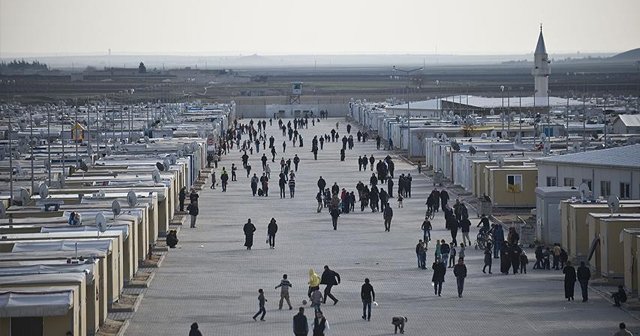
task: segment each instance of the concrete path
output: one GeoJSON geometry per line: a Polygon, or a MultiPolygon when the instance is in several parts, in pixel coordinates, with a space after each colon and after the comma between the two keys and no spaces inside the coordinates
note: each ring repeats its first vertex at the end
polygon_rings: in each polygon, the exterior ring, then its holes
{"type": "MultiPolygon", "coordinates": [[[[270,162],[272,173],[269,197],[253,197],[244,170],[239,170],[238,182],[231,182],[225,194],[219,189],[202,191],[198,229],[183,228],[180,233],[180,248],[170,251],[130,324],[127,335],[187,335],[191,322],[198,322],[203,335],[291,335],[292,317],[307,294],[308,268],[313,267],[320,275],[323,265],[328,265],[342,276],[342,283],[332,291],[340,303],[321,307],[331,325],[330,335],[389,335],[393,334],[392,316],[403,315],[408,317],[406,335],[609,335],[615,333],[619,322],[626,321],[632,331],[640,325],[628,315],[593,292],[588,303],[580,302],[579,285],[576,290],[576,302],[564,301],[562,276],[560,271],[531,271],[526,275],[486,275],[481,272],[483,254],[479,251],[467,250],[466,262],[469,271],[463,299],[458,299],[452,270],[448,269],[442,297],[434,296],[431,281],[432,271],[417,269],[415,245],[422,236],[420,229],[426,197],[433,187],[426,177],[417,175],[416,169],[396,158],[396,175],[410,172],[413,176],[413,198],[405,199],[404,209],[398,209],[395,200],[391,232],[385,232],[381,213],[357,212],[340,216],[337,232],[332,230],[330,217],[325,209],[319,214],[315,212],[318,175],[322,175],[330,186],[334,181],[351,192],[359,180],[367,183],[372,172],[358,172],[357,160],[359,155],[372,155],[381,159],[388,153],[376,150],[374,141],[356,144],[354,150],[347,150],[346,162],[339,162],[340,143],[327,143],[315,162],[310,151],[312,135],[328,133],[340,121],[339,132],[346,135],[345,120],[329,119],[303,130],[304,148],[293,147],[288,141],[286,154],[280,153],[283,138],[274,125],[267,130],[275,136],[278,153],[276,162],[270,162]],[[291,158],[296,152],[301,158],[294,199],[279,199],[277,181],[280,157],[291,158]],[[360,287],[365,277],[371,278],[379,307],[374,308],[371,322],[361,320],[360,287]],[[294,311],[278,310],[279,291],[274,289],[285,272],[293,284],[291,292],[294,311]],[[251,317],[257,310],[257,288],[264,288],[268,300],[266,322],[254,322],[251,317]],[[245,251],[242,226],[250,217],[257,228],[253,250],[245,251]],[[269,249],[265,242],[267,222],[276,217],[279,227],[275,249],[269,249]]],[[[440,211],[433,222],[433,238],[450,238],[440,211]]],[[[233,162],[242,169],[239,151],[223,158],[221,165],[229,170],[233,162]]],[[[262,151],[249,159],[254,171],[260,174],[262,151]]],[[[433,249],[429,248],[427,266],[433,262],[433,249]]],[[[527,251],[532,260],[533,251],[527,251]]]]}

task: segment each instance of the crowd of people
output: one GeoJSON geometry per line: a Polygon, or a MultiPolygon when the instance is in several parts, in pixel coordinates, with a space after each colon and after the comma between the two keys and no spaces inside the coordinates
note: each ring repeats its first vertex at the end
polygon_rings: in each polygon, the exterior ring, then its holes
{"type": "MultiPolygon", "coordinates": [[[[484,214],[477,225],[479,231],[473,242],[470,235],[472,225],[466,204],[443,188],[436,188],[427,196],[425,217],[420,228],[421,236],[416,247],[418,269],[427,270],[428,247],[433,244],[432,282],[435,296],[441,296],[448,268],[456,279],[457,295],[462,299],[468,271],[465,259],[468,249],[477,246],[484,257],[483,274],[492,274],[493,259],[499,259],[501,274],[527,274],[528,257],[521,247],[517,231],[512,227],[505,230],[501,224],[492,224],[484,214]],[[451,239],[438,239],[432,244],[432,221],[441,212],[451,239]]],[[[280,199],[295,198],[297,174],[302,160],[292,148],[305,148],[301,130],[317,124],[321,119],[297,118],[288,121],[277,119],[277,128],[285,139],[278,147],[274,136],[267,133],[267,120],[243,124],[235,121],[234,126],[207,159],[208,165],[217,168],[223,156],[235,148],[242,154],[241,163],[249,180],[252,196],[268,197],[272,165],[280,157],[278,179],[279,195],[280,199]],[[251,157],[259,160],[263,171],[252,173],[251,157]]],[[[390,232],[394,209],[402,209],[404,199],[412,197],[412,176],[410,172],[396,174],[395,163],[390,155],[378,159],[373,154],[358,156],[358,171],[367,175],[352,188],[342,187],[335,181],[328,182],[320,175],[317,181],[317,213],[322,213],[325,208],[331,218],[333,230],[337,230],[339,217],[356,211],[356,203],[360,204],[360,212],[381,213],[385,232],[390,232]]],[[[332,294],[332,288],[342,283],[340,275],[325,265],[323,275],[317,275],[313,269],[309,270],[308,293],[309,307],[313,308],[313,318],[310,322],[305,315],[305,308],[301,307],[293,319],[293,331],[295,335],[322,335],[331,328],[322,308],[330,298],[335,306],[340,301],[332,294]],[[320,285],[325,285],[324,292],[320,292],[320,285]]],[[[589,268],[582,264],[576,271],[568,260],[567,252],[557,244],[553,246],[537,246],[535,250],[535,263],[532,269],[561,270],[565,276],[565,298],[573,301],[574,284],[577,280],[581,285],[583,301],[588,301],[589,268]]],[[[310,149],[314,160],[318,160],[318,152],[337,147],[326,144],[337,143],[341,162],[345,161],[347,154],[360,142],[366,142],[370,137],[369,132],[358,130],[353,137],[350,123],[345,126],[346,134],[340,134],[340,126],[337,122],[330,132],[312,136],[310,149]]],[[[368,277],[360,289],[363,308],[362,319],[369,321],[371,317],[371,307],[376,305],[373,287],[368,277]]],[[[190,200],[187,210],[191,216],[191,227],[196,227],[198,195],[181,190],[179,199],[181,212],[188,195],[190,200]]],[[[289,310],[293,310],[289,292],[293,285],[285,273],[275,289],[280,291],[279,310],[286,303],[289,310]]],[[[226,192],[229,185],[228,165],[222,165],[220,170],[213,170],[211,189],[215,189],[220,181],[221,192],[226,192]]],[[[256,228],[249,218],[243,227],[245,249],[252,250],[256,228]]],[[[266,225],[267,243],[270,249],[275,249],[278,226],[274,217],[266,225]]],[[[258,311],[252,319],[265,321],[267,299],[263,289],[258,289],[258,311]]],[[[231,182],[237,181],[236,162],[230,165],[231,182]]],[[[618,304],[626,300],[621,291],[611,294],[618,304]]],[[[394,325],[402,323],[401,333],[407,318],[393,317],[394,325]]],[[[381,149],[381,138],[375,135],[376,148],[381,149]]],[[[275,120],[269,119],[269,125],[273,125],[275,120]]]]}

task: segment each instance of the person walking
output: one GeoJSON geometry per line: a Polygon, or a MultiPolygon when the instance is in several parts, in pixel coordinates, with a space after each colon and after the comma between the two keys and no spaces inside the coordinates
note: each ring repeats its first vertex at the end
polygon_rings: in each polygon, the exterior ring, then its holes
{"type": "Polygon", "coordinates": [[[290,198],[294,198],[295,194],[295,185],[296,185],[294,173],[292,171],[290,174],[288,183],[289,187],[290,194],[290,198]]]}
{"type": "Polygon", "coordinates": [[[338,220],[338,219],[340,215],[340,210],[337,208],[339,207],[331,207],[329,211],[332,219],[333,230],[337,230],[338,220]]]}
{"type": "Polygon", "coordinates": [[[300,307],[298,312],[293,318],[293,330],[294,336],[307,336],[309,331],[309,327],[307,318],[304,314],[304,307],[300,307]]]}
{"type": "Polygon", "coordinates": [[[259,179],[255,173],[254,173],[253,177],[252,177],[250,182],[252,193],[252,194],[255,198],[257,192],[259,179]]]}
{"type": "Polygon", "coordinates": [[[225,167],[224,166],[220,177],[221,180],[222,192],[226,192],[226,190],[228,182],[229,177],[225,167]]]}
{"type": "Polygon", "coordinates": [[[483,273],[487,273],[486,272],[487,265],[489,268],[489,274],[492,274],[491,270],[492,264],[492,250],[490,244],[488,244],[485,249],[484,252],[484,260],[483,273]]]}
{"type": "Polygon", "coordinates": [[[264,316],[265,318],[266,313],[265,304],[267,300],[264,295],[263,289],[259,289],[258,291],[259,295],[258,294],[259,310],[253,317],[254,322],[257,318],[261,313],[262,315],[260,319],[261,321],[265,321],[264,316]]]}
{"type": "Polygon", "coordinates": [[[210,189],[215,189],[216,183],[216,174],[214,170],[212,173],[212,180],[211,184],[210,189]]]}
{"type": "Polygon", "coordinates": [[[467,269],[463,259],[459,257],[458,261],[458,265],[457,263],[453,270],[457,283],[458,297],[462,299],[462,295],[464,288],[464,281],[467,275],[467,269]]]}
{"type": "Polygon", "coordinates": [[[195,322],[191,324],[190,329],[189,336],[202,336],[202,334],[199,330],[199,326],[198,323],[195,322]]]}
{"type": "Polygon", "coordinates": [[[339,300],[334,297],[331,292],[332,287],[337,285],[341,283],[340,275],[336,272],[332,270],[325,264],[323,273],[321,276],[321,284],[327,285],[324,290],[323,304],[326,304],[327,297],[331,298],[334,302],[334,305],[338,303],[339,300]]]}
{"type": "Polygon", "coordinates": [[[272,217],[267,227],[268,242],[271,249],[275,249],[275,240],[276,234],[278,230],[278,226],[275,219],[273,218],[272,217]]]}
{"type": "Polygon", "coordinates": [[[469,235],[471,224],[470,219],[469,221],[468,217],[463,217],[460,221],[460,226],[462,233],[463,239],[463,243],[467,246],[471,246],[472,243],[470,238],[469,235]]]}
{"type": "Polygon", "coordinates": [[[189,204],[187,208],[191,220],[190,224],[190,228],[196,228],[196,220],[199,213],[199,210],[198,201],[194,201],[189,204]]]}
{"type": "Polygon", "coordinates": [[[586,266],[584,261],[583,260],[577,270],[577,279],[581,287],[582,298],[583,298],[582,302],[587,302],[588,300],[588,283],[590,279],[591,275],[590,269],[586,266]]]}
{"type": "Polygon", "coordinates": [[[184,211],[184,206],[186,198],[186,187],[183,186],[180,190],[179,195],[179,211],[182,212],[184,211]]]}
{"type": "Polygon", "coordinates": [[[421,226],[421,228],[423,232],[423,241],[426,243],[430,241],[431,240],[431,236],[430,231],[432,230],[432,226],[430,221],[427,216],[423,222],[421,226]]]}
{"type": "Polygon", "coordinates": [[[363,312],[362,319],[365,320],[370,321],[371,315],[371,306],[375,299],[375,293],[373,287],[370,283],[370,280],[367,278],[365,278],[364,283],[361,288],[361,297],[363,305],[363,312]]]}
{"type": "Polygon", "coordinates": [[[576,272],[574,268],[569,261],[563,269],[563,273],[565,276],[564,280],[565,298],[569,301],[574,300],[574,290],[576,279],[576,272]]]}
{"type": "Polygon", "coordinates": [[[281,310],[283,305],[283,301],[287,300],[286,301],[288,305],[290,311],[292,308],[292,306],[290,302],[289,291],[289,290],[292,286],[291,282],[288,279],[288,275],[283,273],[283,277],[279,285],[275,286],[276,291],[279,287],[281,291],[280,293],[279,310],[281,310]]]}
{"type": "Polygon", "coordinates": [[[330,330],[329,323],[324,316],[322,311],[319,310],[315,312],[315,317],[314,319],[312,328],[313,332],[313,336],[324,336],[326,332],[330,330]]]}
{"type": "Polygon", "coordinates": [[[426,269],[426,255],[425,244],[424,246],[423,240],[419,240],[418,244],[416,246],[416,254],[418,262],[418,268],[422,269],[426,269]]]}
{"type": "Polygon", "coordinates": [[[449,259],[450,249],[450,247],[443,238],[441,241],[440,248],[441,260],[445,265],[446,266],[449,259]]]}
{"type": "Polygon", "coordinates": [[[297,154],[295,154],[293,160],[294,165],[294,169],[297,173],[298,169],[298,166],[300,162],[300,159],[297,154]]]}
{"type": "Polygon", "coordinates": [[[286,198],[285,188],[286,184],[286,176],[283,171],[282,173],[279,174],[279,188],[280,192],[279,194],[281,199],[284,198],[286,198]]]}
{"type": "Polygon", "coordinates": [[[313,290],[310,296],[311,303],[310,306],[316,311],[320,310],[320,307],[322,303],[323,296],[319,289],[318,290],[319,286],[317,288],[313,290]]]}
{"type": "Polygon", "coordinates": [[[442,290],[442,285],[445,281],[446,267],[444,262],[440,258],[436,258],[432,266],[433,273],[432,280],[434,288],[434,294],[440,297],[442,290]]]}
{"type": "Polygon", "coordinates": [[[326,187],[326,181],[320,176],[318,180],[317,185],[318,187],[320,192],[323,192],[325,187],[326,187]]]}
{"type": "Polygon", "coordinates": [[[244,225],[243,229],[245,237],[245,241],[244,246],[245,246],[247,250],[251,250],[251,248],[253,244],[253,237],[255,230],[256,232],[256,227],[251,223],[251,219],[248,219],[247,223],[245,224],[244,225]]]}
{"type": "Polygon", "coordinates": [[[231,170],[232,174],[231,179],[233,181],[237,181],[237,168],[234,163],[232,163],[231,170]]]}
{"type": "Polygon", "coordinates": [[[383,212],[383,217],[384,221],[385,229],[386,232],[390,232],[391,222],[393,215],[393,211],[391,206],[387,206],[383,212]]]}
{"type": "Polygon", "coordinates": [[[317,205],[317,213],[320,213],[323,208],[323,196],[322,192],[319,191],[316,195],[317,205]]]}

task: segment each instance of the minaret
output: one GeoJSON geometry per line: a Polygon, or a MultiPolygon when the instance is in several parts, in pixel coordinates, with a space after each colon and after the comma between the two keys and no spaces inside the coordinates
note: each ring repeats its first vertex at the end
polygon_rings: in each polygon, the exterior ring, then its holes
{"type": "Polygon", "coordinates": [[[542,25],[540,25],[540,32],[536,48],[534,54],[534,67],[532,70],[532,74],[534,77],[535,88],[535,92],[534,96],[539,97],[548,98],[548,86],[550,71],[548,56],[545,45],[542,30],[542,25]]]}

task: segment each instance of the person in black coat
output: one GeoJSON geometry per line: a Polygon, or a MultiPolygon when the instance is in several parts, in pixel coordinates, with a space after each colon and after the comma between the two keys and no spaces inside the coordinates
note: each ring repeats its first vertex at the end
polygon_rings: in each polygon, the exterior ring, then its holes
{"type": "Polygon", "coordinates": [[[320,192],[323,192],[326,185],[326,181],[320,176],[318,181],[317,183],[318,189],[319,187],[320,192]]]}
{"type": "Polygon", "coordinates": [[[511,248],[508,243],[505,242],[503,247],[501,248],[499,252],[500,258],[500,269],[501,273],[506,275],[509,273],[509,269],[511,264],[510,255],[511,248]]]}
{"type": "Polygon", "coordinates": [[[305,308],[301,307],[299,309],[299,313],[294,316],[293,319],[293,332],[295,336],[307,336],[308,334],[309,328],[308,321],[305,315],[304,314],[304,309],[305,308]]]}
{"type": "Polygon", "coordinates": [[[252,244],[253,246],[253,237],[254,233],[256,230],[255,226],[251,223],[251,219],[248,219],[248,222],[244,225],[243,229],[245,237],[245,241],[244,246],[248,249],[246,250],[251,250],[252,244]]]}
{"type": "Polygon", "coordinates": [[[464,281],[467,275],[467,269],[465,264],[464,263],[463,258],[459,258],[457,263],[454,267],[453,271],[456,278],[457,282],[458,297],[461,298],[462,296],[463,291],[464,287],[464,281]]]}
{"type": "Polygon", "coordinates": [[[199,330],[199,328],[198,323],[193,322],[190,328],[189,336],[202,336],[202,334],[199,330]]]}
{"type": "Polygon", "coordinates": [[[511,244],[511,252],[510,254],[511,262],[513,270],[513,274],[517,274],[519,269],[520,269],[520,257],[522,253],[522,252],[521,248],[517,245],[511,244]]]}
{"type": "Polygon", "coordinates": [[[278,226],[275,219],[273,218],[272,218],[268,225],[267,229],[268,241],[269,244],[271,249],[275,249],[275,237],[278,230],[278,226]]]}
{"type": "Polygon", "coordinates": [[[450,198],[450,197],[447,191],[446,190],[442,190],[439,194],[441,203],[441,207],[444,209],[446,205],[447,205],[450,198]]]}
{"type": "Polygon", "coordinates": [[[456,216],[451,215],[446,221],[446,225],[450,231],[450,232],[452,239],[452,244],[453,246],[457,246],[457,235],[459,224],[455,217],[456,216]]]}
{"type": "Polygon", "coordinates": [[[340,275],[336,272],[332,270],[325,264],[323,273],[321,276],[321,282],[319,283],[326,285],[325,290],[324,288],[323,304],[325,304],[328,296],[334,301],[334,305],[338,303],[339,300],[335,298],[331,292],[332,287],[337,285],[341,283],[340,275]]]}
{"type": "Polygon", "coordinates": [[[433,272],[432,281],[434,285],[434,294],[440,296],[441,296],[442,286],[445,280],[446,268],[445,264],[441,261],[436,259],[432,266],[433,272]]]}
{"type": "Polygon", "coordinates": [[[487,245],[484,251],[484,262],[483,273],[486,273],[486,268],[488,265],[489,269],[489,274],[492,274],[491,270],[492,264],[492,249],[490,244],[487,244],[487,245]]]}
{"type": "Polygon", "coordinates": [[[198,201],[194,201],[188,205],[187,209],[191,219],[190,226],[192,228],[196,228],[196,220],[199,213],[199,210],[198,201]]]}
{"type": "Polygon", "coordinates": [[[387,188],[388,192],[389,198],[393,198],[393,191],[394,183],[391,177],[390,179],[389,177],[387,185],[389,187],[387,188]]]}
{"type": "Polygon", "coordinates": [[[569,301],[574,300],[574,290],[576,279],[576,273],[575,268],[568,261],[563,270],[563,274],[565,274],[564,283],[565,294],[565,298],[569,301]]]}
{"type": "Polygon", "coordinates": [[[330,214],[332,219],[333,230],[337,230],[338,218],[340,215],[340,210],[337,208],[331,208],[330,210],[330,214]]]}
{"type": "Polygon", "coordinates": [[[588,283],[590,279],[591,275],[590,269],[586,266],[584,261],[583,260],[577,270],[577,279],[580,284],[582,293],[582,298],[583,298],[582,302],[587,302],[588,300],[588,283]]]}
{"type": "Polygon", "coordinates": [[[184,211],[184,207],[186,196],[186,187],[182,187],[180,190],[179,195],[179,211],[182,212],[184,211]]]}

